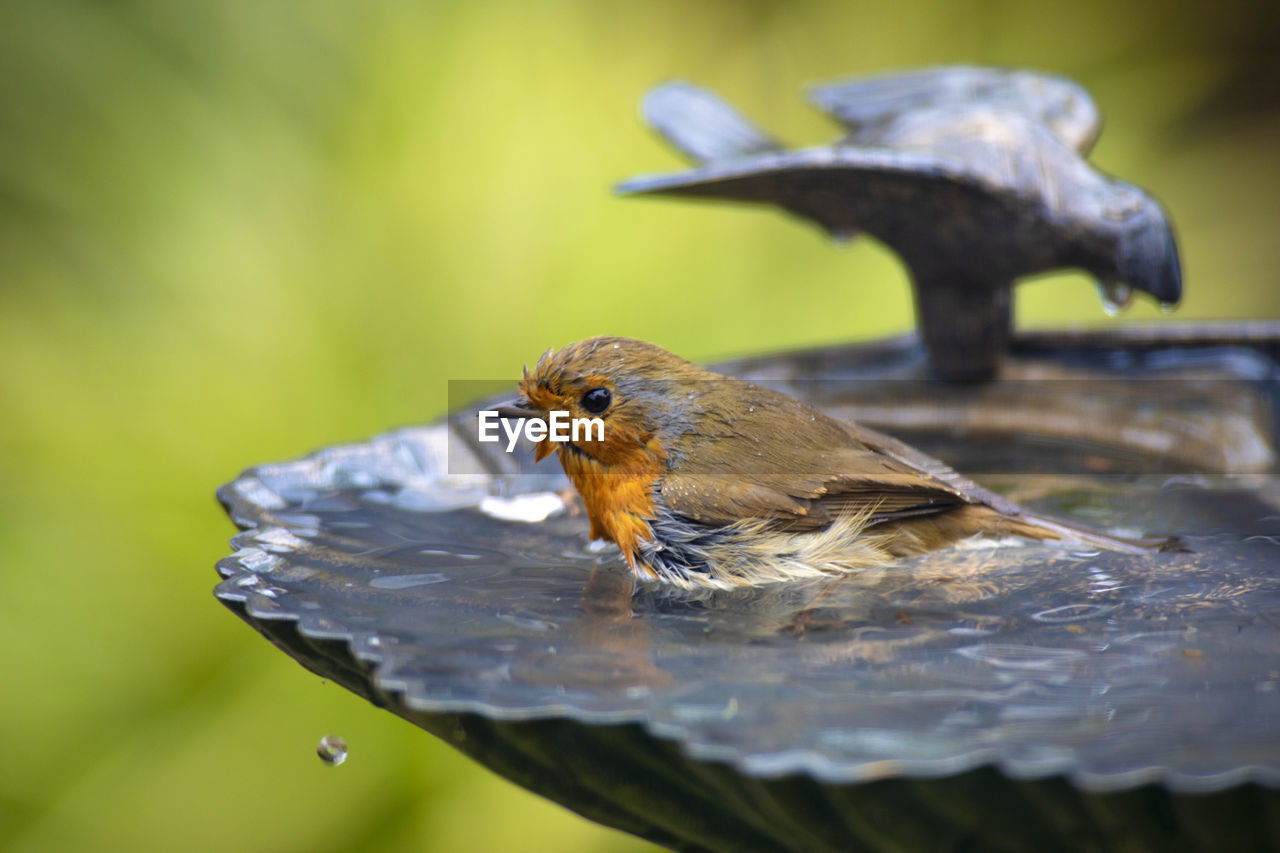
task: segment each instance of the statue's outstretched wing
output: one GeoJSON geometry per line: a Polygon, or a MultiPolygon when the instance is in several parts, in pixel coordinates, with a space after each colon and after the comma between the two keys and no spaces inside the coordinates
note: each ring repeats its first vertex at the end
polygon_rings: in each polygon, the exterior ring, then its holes
{"type": "Polygon", "coordinates": [[[848,143],[859,145],[893,145],[894,127],[902,118],[923,113],[959,114],[976,109],[992,108],[1012,111],[1045,125],[1060,142],[1081,155],[1088,154],[1101,128],[1100,112],[1086,91],[1068,79],[1042,72],[957,66],[922,69],[861,78],[813,87],[809,91],[810,100],[850,129],[848,143]]]}
{"type": "Polygon", "coordinates": [[[617,191],[626,194],[654,194],[778,205],[796,215],[813,221],[838,238],[866,230],[900,252],[908,251],[917,231],[923,236],[951,226],[967,227],[967,223],[1016,220],[1016,197],[985,186],[979,176],[971,175],[931,153],[836,146],[767,153],[725,162],[716,162],[682,173],[638,177],[620,184],[617,191]]]}

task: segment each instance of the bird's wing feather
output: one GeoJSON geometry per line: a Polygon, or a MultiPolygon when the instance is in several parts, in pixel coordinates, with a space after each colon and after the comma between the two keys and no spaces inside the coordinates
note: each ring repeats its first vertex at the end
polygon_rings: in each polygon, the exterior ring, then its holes
{"type": "Polygon", "coordinates": [[[943,462],[893,437],[861,425],[846,421],[839,421],[854,440],[921,473],[931,480],[942,484],[957,495],[963,495],[967,502],[986,504],[1005,514],[1016,514],[1021,511],[1016,504],[968,479],[943,462]]]}
{"type": "MultiPolygon", "coordinates": [[[[856,467],[831,469],[824,475],[816,472],[801,476],[784,473],[790,454],[775,455],[772,464],[759,469],[709,470],[696,462],[664,476],[661,487],[663,502],[675,512],[703,523],[721,525],[749,519],[769,519],[786,529],[813,529],[826,526],[834,515],[862,515],[870,523],[939,512],[967,502],[966,497],[947,484],[922,473],[898,468],[875,454],[857,454],[856,467]]],[[[746,443],[729,441],[721,444],[742,444],[735,452],[751,452],[746,443]]],[[[812,458],[796,458],[798,464],[813,465],[812,458]]],[[[852,454],[840,461],[847,466],[856,456],[852,454]]]]}
{"type": "Polygon", "coordinates": [[[864,515],[869,523],[939,512],[973,500],[965,490],[971,486],[982,499],[987,493],[955,474],[940,462],[872,432],[866,441],[857,431],[777,392],[756,386],[747,406],[742,395],[735,395],[736,404],[703,421],[703,428],[662,478],[662,501],[674,512],[707,524],[726,524],[748,519],[769,519],[785,529],[812,529],[825,526],[836,513],[864,515]],[[779,423],[786,425],[787,441],[761,443],[757,437],[777,434],[779,423]]]}

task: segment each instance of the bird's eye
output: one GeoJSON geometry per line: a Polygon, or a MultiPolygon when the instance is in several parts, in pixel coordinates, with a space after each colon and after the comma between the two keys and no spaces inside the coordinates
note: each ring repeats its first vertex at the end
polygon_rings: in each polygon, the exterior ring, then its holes
{"type": "Polygon", "coordinates": [[[601,414],[609,407],[612,401],[612,394],[607,388],[597,387],[585,392],[581,398],[581,405],[588,412],[592,414],[601,414]]]}

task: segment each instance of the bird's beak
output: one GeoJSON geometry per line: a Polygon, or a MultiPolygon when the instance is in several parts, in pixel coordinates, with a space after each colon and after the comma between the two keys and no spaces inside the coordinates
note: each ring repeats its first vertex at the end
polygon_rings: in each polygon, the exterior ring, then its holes
{"type": "MultiPolygon", "coordinates": [[[[519,420],[528,419],[546,420],[546,412],[530,403],[526,398],[521,397],[500,403],[494,407],[500,418],[519,420]]],[[[539,462],[554,451],[553,442],[546,440],[536,442],[534,456],[535,462],[539,462]]]]}
{"type": "Polygon", "coordinates": [[[531,405],[527,399],[521,397],[505,401],[494,407],[500,418],[522,419],[542,417],[544,413],[539,409],[531,405]]]}

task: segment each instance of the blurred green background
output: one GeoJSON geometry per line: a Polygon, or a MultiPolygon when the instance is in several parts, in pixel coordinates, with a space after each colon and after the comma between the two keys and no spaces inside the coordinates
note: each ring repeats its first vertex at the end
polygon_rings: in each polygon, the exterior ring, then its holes
{"type": "MultiPolygon", "coordinates": [[[[510,377],[549,346],[604,332],[649,338],[695,360],[878,336],[910,328],[909,294],[898,262],[870,241],[843,248],[774,213],[610,197],[617,179],[681,165],[638,124],[636,102],[650,85],[676,75],[716,89],[784,138],[808,144],[831,138],[835,128],[801,101],[801,85],[879,69],[959,61],[1044,68],[1076,78],[1094,93],[1108,120],[1094,160],[1162,199],[1180,230],[1188,294],[1177,318],[1280,317],[1280,84],[1274,4],[1163,5],[1086,0],[1051,9],[1017,2],[551,2],[370,0],[343,2],[2,0],[0,15],[0,637],[9,654],[0,707],[0,843],[14,850],[641,850],[647,845],[590,823],[492,776],[418,730],[302,670],[213,601],[214,566],[233,530],[213,500],[213,488],[250,466],[439,416],[450,379],[510,377]],[[352,756],[341,768],[324,767],[312,750],[326,732],[345,736],[352,756]]],[[[1081,277],[1060,274],[1019,291],[1019,325],[1110,323],[1081,277]]],[[[1159,318],[1153,305],[1139,305],[1126,318],[1159,318]]]]}

